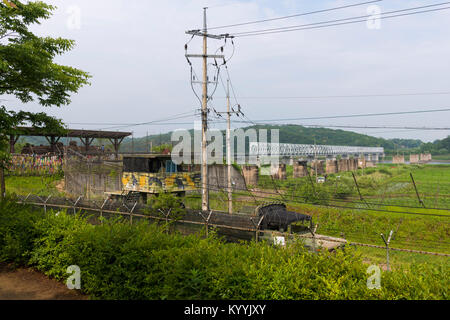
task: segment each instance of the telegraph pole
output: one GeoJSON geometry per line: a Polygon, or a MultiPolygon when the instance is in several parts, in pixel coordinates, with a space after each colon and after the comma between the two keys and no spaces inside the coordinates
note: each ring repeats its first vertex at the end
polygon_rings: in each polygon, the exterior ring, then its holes
{"type": "Polygon", "coordinates": [[[231,136],[231,122],[230,103],[229,80],[228,78],[227,80],[227,131],[226,135],[227,145],[227,174],[228,182],[227,180],[228,186],[227,184],[228,190],[228,213],[231,214],[233,213],[232,193],[231,176],[231,136]]]}
{"type": "Polygon", "coordinates": [[[207,131],[207,120],[208,110],[207,106],[208,98],[208,92],[207,88],[208,84],[207,67],[207,58],[224,58],[224,55],[208,55],[207,50],[207,38],[220,39],[228,37],[228,34],[220,35],[207,34],[207,25],[206,12],[207,6],[203,10],[203,30],[190,30],[185,33],[195,36],[199,36],[203,38],[203,54],[186,54],[186,59],[193,58],[202,58],[203,62],[202,101],[201,117],[202,119],[202,162],[201,166],[202,186],[202,211],[209,211],[209,201],[208,178],[207,174],[208,170],[207,163],[207,141],[206,137],[207,131]]]}
{"type": "Polygon", "coordinates": [[[201,112],[202,122],[202,166],[201,170],[202,182],[202,211],[209,211],[209,200],[207,168],[207,155],[206,151],[207,147],[207,141],[206,137],[207,131],[207,87],[208,83],[207,70],[207,31],[206,8],[204,8],[203,17],[203,79],[202,92],[203,90],[202,99],[202,108],[201,112]]]}
{"type": "Polygon", "coordinates": [[[226,97],[227,105],[227,112],[214,112],[221,117],[221,114],[227,114],[227,129],[226,133],[227,165],[227,181],[228,203],[228,213],[231,214],[233,213],[232,194],[231,170],[232,166],[231,149],[231,115],[235,113],[238,117],[242,113],[240,109],[240,105],[238,105],[238,110],[236,111],[230,107],[230,91],[229,89],[230,81],[231,80],[227,79],[226,97]]]}

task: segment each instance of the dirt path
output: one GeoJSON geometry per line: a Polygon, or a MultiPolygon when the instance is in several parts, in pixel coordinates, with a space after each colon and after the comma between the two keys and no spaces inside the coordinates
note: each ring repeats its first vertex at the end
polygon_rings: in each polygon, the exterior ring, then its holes
{"type": "Polygon", "coordinates": [[[64,284],[49,278],[38,272],[28,268],[24,268],[14,269],[10,266],[4,264],[0,264],[0,300],[87,300],[88,296],[80,294],[79,292],[68,289],[64,284]]]}

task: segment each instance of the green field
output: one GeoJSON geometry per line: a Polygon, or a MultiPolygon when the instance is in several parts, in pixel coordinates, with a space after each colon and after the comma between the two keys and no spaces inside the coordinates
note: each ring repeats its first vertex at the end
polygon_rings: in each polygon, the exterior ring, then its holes
{"type": "MultiPolygon", "coordinates": [[[[288,179],[283,181],[272,180],[267,176],[261,176],[257,188],[258,192],[236,191],[233,195],[233,208],[235,212],[253,213],[256,206],[265,202],[284,201],[290,210],[311,215],[318,226],[317,233],[331,236],[342,237],[349,241],[384,246],[380,233],[387,234],[392,230],[395,232],[390,247],[450,254],[450,243],[449,239],[450,229],[450,165],[402,165],[382,164],[374,168],[360,169],[354,173],[363,199],[361,200],[351,173],[345,172],[328,176],[326,183],[313,185],[308,177],[293,179],[292,174],[292,166],[287,167],[288,179]],[[421,200],[423,204],[419,202],[410,174],[412,174],[421,200]]],[[[6,177],[7,192],[25,195],[31,193],[43,196],[64,196],[55,186],[62,180],[61,176],[31,177],[6,177]]],[[[416,261],[438,262],[449,261],[447,257],[399,252],[393,252],[392,265],[412,264],[416,261]]],[[[212,190],[210,194],[210,208],[227,212],[227,195],[223,190],[219,192],[212,190]]],[[[385,250],[365,247],[359,247],[367,261],[385,261],[385,250]]],[[[199,193],[187,195],[183,200],[188,208],[201,209],[201,198],[199,193]]]]}
{"type": "MultiPolygon", "coordinates": [[[[249,212],[259,204],[269,201],[284,201],[290,210],[311,215],[318,226],[317,232],[329,236],[343,237],[350,242],[354,242],[384,246],[380,233],[387,235],[393,229],[394,234],[390,247],[397,248],[450,254],[450,165],[399,165],[383,164],[373,168],[361,169],[355,172],[356,179],[363,200],[360,199],[351,171],[328,176],[325,184],[314,184],[314,190],[311,181],[308,177],[293,179],[292,174],[292,166],[287,166],[287,180],[281,181],[273,180],[268,176],[261,176],[257,188],[258,192],[251,193],[247,191],[235,192],[233,196],[233,209],[249,212]],[[422,204],[417,196],[410,174],[413,176],[422,204]]],[[[437,263],[448,261],[448,257],[401,252],[392,252],[391,264],[395,266],[420,262],[437,263]]],[[[386,261],[385,249],[358,247],[367,261],[381,262],[386,261]]],[[[222,192],[211,192],[210,204],[213,209],[225,211],[227,207],[226,194],[222,192]]],[[[200,195],[187,196],[186,202],[189,207],[199,209],[201,205],[200,195]]]]}

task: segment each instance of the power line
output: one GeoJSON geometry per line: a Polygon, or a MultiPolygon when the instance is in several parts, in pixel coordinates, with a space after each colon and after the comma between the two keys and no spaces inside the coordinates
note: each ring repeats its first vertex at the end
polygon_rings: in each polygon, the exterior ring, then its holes
{"type": "Polygon", "coordinates": [[[417,131],[424,130],[432,130],[430,131],[446,130],[444,131],[450,130],[450,127],[406,127],[374,126],[363,126],[343,125],[301,125],[307,127],[329,128],[343,128],[364,129],[390,129],[411,130],[417,131]]]}
{"type": "MultiPolygon", "coordinates": [[[[391,14],[395,12],[418,9],[422,7],[415,7],[417,8],[404,9],[390,12],[382,13],[378,16],[373,16],[373,15],[357,17],[334,20],[302,25],[298,25],[298,29],[294,26],[278,28],[274,28],[274,31],[264,31],[260,30],[243,32],[232,35],[235,37],[241,37],[261,35],[280,33],[295,31],[315,29],[344,25],[363,22],[367,22],[367,18],[382,19],[394,18],[399,17],[412,15],[424,13],[440,11],[450,9],[450,7],[446,7],[426,10],[408,13],[399,14],[390,16],[381,16],[381,14],[391,14]],[[357,19],[364,17],[365,19],[344,22],[332,23],[334,21],[341,21],[357,19]]],[[[447,3],[440,4],[432,5],[434,6],[446,4],[447,3]]],[[[421,6],[424,7],[430,7],[428,6],[421,6]]]]}
{"type": "Polygon", "coordinates": [[[444,109],[423,110],[411,111],[396,112],[376,113],[363,114],[343,115],[326,116],[316,117],[291,118],[277,119],[271,119],[255,120],[255,122],[274,122],[282,121],[305,120],[314,120],[327,119],[350,118],[362,117],[381,116],[395,115],[412,114],[430,113],[439,112],[445,112],[450,111],[450,108],[446,108],[444,109]]]}
{"type": "Polygon", "coordinates": [[[121,128],[138,126],[154,124],[160,122],[166,121],[173,120],[190,117],[195,116],[195,115],[196,114],[191,111],[187,112],[186,112],[176,115],[166,118],[158,120],[156,120],[148,122],[138,123],[122,125],[114,127],[102,128],[102,130],[110,129],[114,129],[121,128]]]}
{"type": "Polygon", "coordinates": [[[209,28],[210,30],[215,29],[229,28],[239,26],[254,24],[273,21],[278,20],[288,19],[290,18],[309,15],[326,12],[338,10],[352,7],[365,5],[367,4],[379,2],[384,1],[382,0],[377,0],[373,1],[368,1],[366,2],[343,6],[326,9],[296,14],[291,15],[265,19],[253,21],[234,24],[226,25],[222,26],[212,27],[209,28]]]}
{"type": "MultiPolygon", "coordinates": [[[[274,119],[250,120],[251,119],[241,121],[237,120],[235,122],[257,125],[258,122],[269,122],[288,121],[311,120],[346,118],[381,116],[399,115],[408,114],[435,113],[433,112],[446,112],[450,111],[449,107],[444,109],[421,110],[413,111],[381,113],[358,114],[348,115],[339,115],[315,117],[293,118],[274,119]]],[[[140,123],[133,123],[121,124],[113,128],[138,126],[143,125],[179,125],[192,124],[187,122],[179,122],[173,123],[164,121],[176,120],[177,119],[195,116],[195,114],[191,111],[163,119],[140,123]],[[183,114],[191,113],[187,115],[183,114]]],[[[413,127],[391,127],[398,129],[405,129],[409,128],[412,130],[448,130],[449,128],[413,127]]],[[[390,127],[382,126],[378,127],[374,126],[370,127],[344,126],[330,125],[329,127],[341,127],[348,128],[355,127],[367,129],[372,128],[392,128],[390,127]]],[[[109,125],[106,123],[70,123],[73,124],[96,125],[109,125]]],[[[306,126],[320,126],[327,127],[324,125],[303,125],[306,126]]],[[[217,120],[214,122],[220,122],[223,120],[217,120]]],[[[112,128],[103,128],[107,130],[112,128]]]]}
{"type": "MultiPolygon", "coordinates": [[[[437,95],[450,95],[450,91],[443,92],[434,92],[412,93],[404,93],[382,94],[367,94],[345,95],[339,95],[317,96],[258,96],[242,96],[238,98],[240,99],[278,99],[282,100],[297,99],[313,99],[346,98],[355,98],[378,97],[385,97],[408,96],[414,96],[437,95]]],[[[224,97],[217,97],[220,98],[226,98],[224,97]]]]}

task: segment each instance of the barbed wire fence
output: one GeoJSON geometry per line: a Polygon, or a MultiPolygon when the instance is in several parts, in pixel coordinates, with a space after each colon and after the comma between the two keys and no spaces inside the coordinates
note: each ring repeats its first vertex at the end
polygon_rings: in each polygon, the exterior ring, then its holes
{"type": "MultiPolygon", "coordinates": [[[[428,240],[422,243],[418,240],[402,239],[396,237],[403,220],[398,224],[396,230],[392,232],[390,241],[384,245],[378,244],[375,238],[367,235],[365,231],[344,231],[325,227],[320,229],[324,232],[340,233],[344,239],[318,235],[314,232],[310,234],[295,234],[261,229],[262,217],[251,216],[234,224],[229,224],[230,220],[224,218],[225,213],[212,211],[208,213],[203,213],[198,210],[185,218],[181,219],[171,217],[171,212],[163,212],[159,215],[146,206],[136,201],[130,203],[113,201],[104,195],[109,188],[113,191],[121,190],[120,178],[121,168],[117,162],[105,160],[98,161],[75,157],[66,161],[65,165],[74,167],[72,171],[66,167],[64,180],[72,182],[73,186],[64,185],[69,197],[61,197],[59,192],[55,194],[49,191],[52,187],[48,184],[43,184],[41,189],[18,198],[18,202],[43,208],[46,213],[49,209],[60,210],[66,210],[74,213],[79,212],[93,212],[99,215],[101,224],[103,217],[119,216],[124,217],[132,224],[137,220],[145,219],[168,224],[173,223],[198,226],[205,230],[207,236],[211,228],[241,232],[250,234],[250,238],[261,242],[261,237],[265,232],[289,239],[312,239],[313,249],[320,248],[320,243],[324,241],[345,245],[351,245],[386,250],[388,258],[390,251],[403,252],[416,254],[449,257],[448,250],[449,243],[444,238],[440,241],[432,241],[428,240]],[[428,250],[419,250],[405,246],[420,247],[428,250]],[[81,179],[83,170],[89,178],[81,179]],[[108,166],[108,170],[102,171],[101,166],[108,166]],[[116,171],[117,175],[111,175],[111,170],[116,171]],[[80,171],[80,165],[85,167],[80,171]]],[[[449,183],[439,181],[436,187],[436,193],[430,193],[420,192],[420,186],[429,186],[431,182],[415,181],[411,173],[411,181],[390,181],[395,188],[400,183],[412,185],[414,193],[389,193],[389,184],[385,184],[382,194],[373,197],[364,195],[364,206],[358,206],[361,202],[360,197],[345,199],[332,199],[332,201],[343,202],[343,206],[324,206],[338,209],[343,208],[354,210],[375,210],[380,212],[393,213],[423,214],[420,212],[403,212],[394,210],[390,207],[413,209],[427,209],[435,212],[442,211],[444,214],[433,214],[442,217],[450,217],[447,213],[450,209],[439,207],[450,199],[450,195],[440,193],[441,189],[448,190],[449,183]],[[402,204],[390,202],[405,196],[409,197],[416,196],[420,206],[412,205],[409,200],[402,204]],[[425,208],[424,203],[435,203],[425,208]],[[369,199],[376,200],[382,200],[373,202],[369,199]],[[380,207],[387,209],[376,210],[380,207]]],[[[252,198],[256,206],[262,203],[286,199],[288,190],[284,190],[271,176],[274,191],[266,190],[255,190],[247,187],[240,189],[234,187],[234,193],[238,199],[247,196],[252,198]]],[[[211,191],[217,193],[217,198],[220,206],[226,206],[225,196],[226,190],[217,183],[209,186],[211,191]]],[[[298,181],[289,201],[301,204],[309,204],[297,196],[298,181]]],[[[378,237],[378,242],[383,238],[378,237]]]]}

